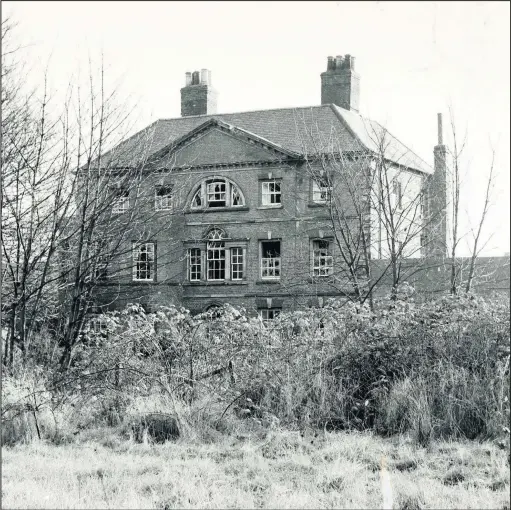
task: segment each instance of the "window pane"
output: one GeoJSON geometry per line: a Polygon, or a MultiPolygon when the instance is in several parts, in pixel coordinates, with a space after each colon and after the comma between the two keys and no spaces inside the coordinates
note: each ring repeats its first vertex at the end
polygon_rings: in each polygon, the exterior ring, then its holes
{"type": "Polygon", "coordinates": [[[207,193],[207,202],[209,207],[222,207],[226,206],[226,185],[225,181],[214,181],[207,183],[206,187],[207,193]]]}
{"type": "Polygon", "coordinates": [[[272,181],[266,181],[262,183],[262,205],[277,205],[281,203],[281,183],[274,180],[272,181]]]}
{"type": "Polygon", "coordinates": [[[333,259],[331,251],[331,242],[327,240],[313,240],[313,276],[330,276],[333,272],[333,259]]]}
{"type": "Polygon", "coordinates": [[[190,281],[200,281],[201,277],[201,250],[197,248],[192,248],[194,249],[190,249],[190,281]]]}
{"type": "Polygon", "coordinates": [[[133,269],[134,273],[133,276],[134,280],[153,280],[154,276],[154,243],[143,243],[134,247],[133,252],[133,260],[134,264],[133,269]]]}
{"type": "Polygon", "coordinates": [[[114,213],[123,213],[129,209],[129,190],[122,189],[117,192],[115,198],[114,196],[114,201],[112,211],[114,213]]]}
{"type": "Polygon", "coordinates": [[[208,271],[207,280],[225,280],[225,243],[217,241],[208,241],[207,256],[207,263],[208,271]]]}
{"type": "Polygon", "coordinates": [[[280,309],[260,309],[258,310],[260,318],[265,322],[273,320],[278,317],[281,311],[280,309]]]}
{"type": "Polygon", "coordinates": [[[331,194],[331,188],[326,178],[317,178],[313,180],[313,201],[319,203],[323,203],[327,202],[330,198],[331,194]]]}
{"type": "Polygon", "coordinates": [[[231,248],[231,280],[243,280],[243,248],[231,248]]]}
{"type": "Polygon", "coordinates": [[[155,192],[155,210],[170,210],[172,207],[172,187],[168,186],[157,186],[155,192]]]}
{"type": "Polygon", "coordinates": [[[261,278],[280,278],[281,272],[280,241],[263,241],[261,244],[261,278]]]}

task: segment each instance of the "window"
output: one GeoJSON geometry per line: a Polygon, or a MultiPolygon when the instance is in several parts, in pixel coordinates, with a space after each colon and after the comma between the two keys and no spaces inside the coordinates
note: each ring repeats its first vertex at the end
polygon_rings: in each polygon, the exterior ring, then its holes
{"type": "Polygon", "coordinates": [[[245,205],[243,196],[239,188],[229,180],[220,178],[205,180],[197,189],[193,196],[191,204],[191,209],[230,207],[237,207],[245,205]]]}
{"type": "Polygon", "coordinates": [[[392,182],[392,193],[394,197],[394,203],[393,201],[394,206],[398,209],[402,209],[402,185],[398,178],[396,177],[392,182]]]}
{"type": "Polygon", "coordinates": [[[318,203],[325,203],[329,201],[331,196],[331,192],[332,188],[326,177],[318,177],[313,179],[312,190],[312,196],[313,202],[318,203]]]}
{"type": "Polygon", "coordinates": [[[207,248],[207,279],[211,281],[220,280],[225,280],[225,268],[226,264],[225,255],[225,243],[221,241],[209,241],[207,248]]]}
{"type": "Polygon", "coordinates": [[[118,190],[114,198],[112,212],[116,214],[122,213],[126,212],[129,208],[129,190],[125,189],[120,189],[122,190],[118,190]]]}
{"type": "Polygon", "coordinates": [[[276,180],[272,180],[268,181],[262,181],[262,206],[277,206],[281,205],[281,182],[276,180]]]}
{"type": "Polygon", "coordinates": [[[156,186],[155,193],[155,210],[172,210],[172,186],[161,186],[156,186]]]}
{"type": "Polygon", "coordinates": [[[189,252],[189,281],[200,281],[201,279],[202,267],[201,250],[198,248],[192,248],[189,252]]]}
{"type": "Polygon", "coordinates": [[[273,320],[279,316],[281,312],[281,309],[273,308],[271,309],[258,309],[259,317],[263,320],[261,321],[265,322],[273,320]]]}
{"type": "Polygon", "coordinates": [[[243,280],[243,248],[231,248],[231,280],[243,280]]]}
{"type": "Polygon", "coordinates": [[[281,244],[279,240],[271,240],[267,241],[261,241],[261,267],[261,278],[266,279],[280,279],[281,273],[281,244]]]}
{"type": "Polygon", "coordinates": [[[206,187],[207,193],[207,202],[209,207],[225,207],[227,203],[226,198],[226,181],[214,181],[212,182],[208,182],[206,187]]]}
{"type": "Polygon", "coordinates": [[[133,244],[133,281],[153,281],[155,274],[155,248],[154,243],[133,244]]]}
{"type": "Polygon", "coordinates": [[[333,258],[331,248],[332,243],[328,240],[313,240],[313,276],[330,276],[333,272],[333,258]]]}
{"type": "Polygon", "coordinates": [[[203,247],[196,247],[188,249],[188,275],[189,281],[198,282],[205,278],[208,281],[223,281],[227,280],[240,281],[244,279],[245,273],[246,248],[242,246],[228,246],[234,244],[233,240],[228,238],[223,230],[215,228],[208,233],[203,247]],[[205,276],[203,273],[203,265],[205,265],[205,276]]]}

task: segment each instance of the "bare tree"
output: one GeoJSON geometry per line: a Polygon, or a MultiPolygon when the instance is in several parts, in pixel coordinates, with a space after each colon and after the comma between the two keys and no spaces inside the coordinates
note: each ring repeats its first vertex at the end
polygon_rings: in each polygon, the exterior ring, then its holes
{"type": "Polygon", "coordinates": [[[463,142],[459,141],[458,131],[453,112],[450,107],[450,124],[453,148],[449,152],[451,157],[452,165],[450,171],[450,186],[451,190],[450,203],[451,224],[449,233],[451,246],[450,251],[450,294],[457,294],[463,285],[466,293],[471,291],[476,274],[477,260],[486,243],[481,246],[482,240],[481,236],[488,212],[491,206],[491,197],[495,176],[495,150],[491,147],[491,158],[488,175],[485,186],[482,211],[475,228],[471,228],[470,232],[464,233],[460,232],[460,207],[462,196],[462,168],[467,145],[467,132],[463,138],[463,142]],[[470,233],[473,238],[469,241],[470,255],[468,262],[468,274],[465,283],[462,278],[463,271],[467,269],[465,261],[457,255],[460,242],[470,233]]]}
{"type": "Polygon", "coordinates": [[[313,194],[317,193],[326,215],[325,227],[332,232],[340,259],[335,269],[334,284],[339,289],[349,287],[354,300],[363,303],[368,300],[372,307],[373,290],[391,277],[391,297],[396,298],[400,283],[423,268],[422,254],[424,231],[436,218],[424,216],[424,197],[426,189],[426,177],[416,170],[418,157],[399,143],[379,124],[369,121],[365,123],[366,135],[373,148],[360,144],[347,151],[340,138],[334,134],[323,138],[317,126],[311,125],[306,127],[307,138],[301,141],[305,154],[307,172],[313,181],[313,194]],[[375,273],[373,259],[379,259],[382,267],[375,273]],[[402,264],[408,258],[415,258],[413,266],[402,264]]]}

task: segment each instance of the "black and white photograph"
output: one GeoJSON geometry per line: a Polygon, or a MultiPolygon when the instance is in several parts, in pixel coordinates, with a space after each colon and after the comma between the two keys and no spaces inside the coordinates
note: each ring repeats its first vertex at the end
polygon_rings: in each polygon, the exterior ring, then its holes
{"type": "Polygon", "coordinates": [[[1,506],[7,509],[453,509],[510,510],[510,2],[500,1],[3,1],[1,8],[1,506]]]}

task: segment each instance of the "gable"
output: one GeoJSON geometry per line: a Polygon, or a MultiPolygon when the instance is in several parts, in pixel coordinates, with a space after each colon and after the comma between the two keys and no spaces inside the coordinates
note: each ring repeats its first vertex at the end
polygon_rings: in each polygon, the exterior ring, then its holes
{"type": "Polygon", "coordinates": [[[215,120],[211,120],[191,131],[162,150],[152,158],[154,164],[160,167],[173,168],[236,165],[268,163],[297,158],[298,154],[291,153],[269,141],[242,129],[215,120]]]}
{"type": "Polygon", "coordinates": [[[223,132],[216,128],[209,131],[197,139],[192,141],[175,153],[174,165],[178,167],[187,166],[195,166],[214,165],[255,162],[266,162],[278,159],[276,156],[264,148],[250,143],[223,132]]]}

